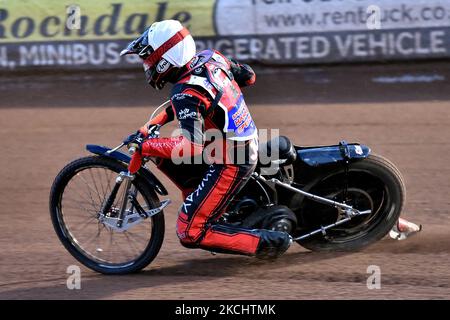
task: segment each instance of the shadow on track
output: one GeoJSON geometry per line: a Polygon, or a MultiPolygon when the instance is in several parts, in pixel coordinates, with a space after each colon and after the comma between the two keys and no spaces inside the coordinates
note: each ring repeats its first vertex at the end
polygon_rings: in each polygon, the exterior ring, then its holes
{"type": "MultiPolygon", "coordinates": [[[[6,290],[0,293],[0,299],[20,299],[32,297],[34,299],[106,299],[130,290],[135,291],[142,289],[158,290],[159,287],[170,286],[196,282],[200,283],[210,281],[215,278],[238,277],[252,278],[264,279],[264,275],[267,271],[293,265],[301,266],[302,263],[309,263],[332,259],[349,253],[328,253],[297,252],[288,253],[276,260],[268,261],[239,256],[220,255],[216,257],[185,260],[178,264],[167,267],[149,269],[135,274],[120,276],[108,276],[91,273],[85,276],[82,270],[81,290],[68,290],[66,286],[66,279],[54,280],[43,286],[39,285],[42,281],[36,281],[36,286],[6,290]]],[[[302,278],[306,275],[300,271],[295,273],[302,278]]],[[[145,296],[144,299],[155,299],[150,296],[145,296]]]]}

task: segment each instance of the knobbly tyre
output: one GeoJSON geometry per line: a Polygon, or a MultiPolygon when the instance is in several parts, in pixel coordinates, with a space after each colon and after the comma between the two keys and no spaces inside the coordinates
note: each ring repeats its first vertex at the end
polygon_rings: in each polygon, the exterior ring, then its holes
{"type": "MultiPolygon", "coordinates": [[[[381,156],[372,154],[370,148],[364,145],[342,141],[338,145],[324,146],[295,146],[286,136],[280,136],[260,144],[260,154],[274,154],[278,157],[258,165],[245,187],[236,195],[219,220],[214,223],[288,232],[298,244],[313,251],[349,251],[361,249],[383,238],[394,226],[399,219],[405,200],[405,188],[402,175],[393,163],[381,156]]],[[[149,161],[156,162],[157,158],[145,158],[139,171],[133,175],[128,171],[131,156],[118,150],[124,147],[123,143],[115,148],[96,145],[87,145],[87,150],[94,155],[77,159],[64,167],[55,178],[50,194],[50,213],[54,228],[63,245],[76,259],[89,268],[104,274],[126,274],[142,270],[155,259],[163,243],[165,226],[163,209],[170,203],[170,199],[159,200],[168,195],[167,190],[145,164],[149,161]]],[[[155,125],[149,131],[148,139],[159,137],[160,125],[155,125]]],[[[192,187],[197,186],[202,179],[201,175],[191,178],[192,187]]],[[[128,151],[132,154],[136,151],[132,146],[128,151]]]]}

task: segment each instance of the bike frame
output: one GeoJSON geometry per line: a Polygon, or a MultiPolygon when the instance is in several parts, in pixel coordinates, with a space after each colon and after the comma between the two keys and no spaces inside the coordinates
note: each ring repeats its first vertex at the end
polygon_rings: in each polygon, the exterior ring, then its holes
{"type": "MultiPolygon", "coordinates": [[[[159,207],[146,211],[142,209],[135,198],[130,193],[131,182],[135,177],[128,172],[121,172],[117,178],[116,183],[102,210],[101,214],[105,222],[117,231],[123,231],[145,219],[162,211],[170,202],[170,200],[166,200],[160,203],[159,207]],[[106,218],[106,213],[110,208],[123,181],[125,181],[125,196],[117,220],[106,220],[115,218],[106,218]],[[132,219],[130,223],[129,215],[125,215],[128,201],[132,201],[133,206],[138,212],[137,216],[131,213],[132,219]],[[112,222],[116,222],[114,226],[112,222]]],[[[366,146],[355,144],[349,144],[342,140],[339,145],[319,147],[297,148],[297,154],[303,162],[310,166],[318,166],[331,163],[343,162],[346,168],[350,159],[361,159],[367,157],[371,150],[366,146]]],[[[269,183],[280,186],[289,190],[300,194],[311,200],[333,207],[344,213],[346,217],[332,224],[323,226],[304,235],[294,238],[293,240],[302,240],[319,233],[326,235],[326,230],[345,223],[357,216],[372,214],[371,210],[360,211],[346,204],[316,195],[295,187],[288,183],[283,182],[275,178],[268,180],[258,173],[253,173],[252,177],[265,184],[269,183]]],[[[90,152],[107,157],[111,157],[128,164],[132,158],[126,154],[118,150],[125,146],[123,143],[112,149],[106,147],[95,145],[88,145],[87,148],[90,152]]],[[[140,170],[147,173],[147,181],[161,194],[167,195],[167,191],[158,179],[148,170],[140,170]]],[[[155,126],[150,133],[151,138],[159,136],[159,131],[160,126],[155,126]]],[[[127,152],[132,155],[137,150],[132,146],[127,152]]]]}
{"type": "Polygon", "coordinates": [[[290,184],[281,181],[275,178],[268,180],[262,176],[254,172],[253,176],[258,180],[265,182],[270,182],[276,185],[281,186],[289,190],[300,194],[311,200],[327,205],[331,206],[340,210],[346,215],[346,218],[340,220],[335,223],[324,226],[309,233],[292,239],[296,241],[305,239],[319,233],[326,235],[326,230],[345,223],[349,221],[356,216],[367,215],[373,212],[369,210],[360,211],[344,203],[339,202],[310,193],[294,187],[290,184]]]}

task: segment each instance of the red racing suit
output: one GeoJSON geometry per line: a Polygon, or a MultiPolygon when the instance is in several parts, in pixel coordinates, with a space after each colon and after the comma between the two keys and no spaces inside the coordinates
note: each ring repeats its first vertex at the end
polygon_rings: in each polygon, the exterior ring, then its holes
{"type": "Polygon", "coordinates": [[[182,132],[177,137],[149,139],[141,145],[141,152],[134,155],[129,171],[137,170],[142,156],[159,158],[158,166],[181,190],[185,199],[180,209],[177,222],[177,234],[183,246],[202,248],[218,252],[257,255],[269,249],[285,245],[289,236],[284,232],[238,228],[234,226],[217,223],[235,194],[243,187],[256,167],[258,149],[257,130],[243,97],[240,87],[251,85],[255,82],[255,75],[252,69],[248,66],[226,58],[217,51],[206,50],[196,55],[193,60],[186,65],[179,80],[175,83],[171,92],[171,105],[152,120],[150,124],[164,124],[177,118],[182,132]],[[206,137],[211,130],[215,135],[214,143],[206,137]],[[174,159],[189,159],[182,164],[174,159]]]}

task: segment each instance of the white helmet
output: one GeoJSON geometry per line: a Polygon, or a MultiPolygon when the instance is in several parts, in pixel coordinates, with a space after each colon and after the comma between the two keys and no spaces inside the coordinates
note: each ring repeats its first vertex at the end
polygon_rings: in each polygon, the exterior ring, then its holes
{"type": "Polygon", "coordinates": [[[144,68],[148,83],[160,90],[174,73],[175,68],[180,68],[186,65],[195,56],[196,50],[195,42],[187,29],[183,27],[179,21],[173,20],[165,20],[163,21],[154,23],[138,38],[130,43],[120,54],[121,56],[127,54],[138,54],[144,61],[144,68]]]}
{"type": "MultiPolygon", "coordinates": [[[[186,30],[178,20],[165,20],[163,21],[154,23],[150,26],[148,34],[148,44],[155,50],[156,50],[177,33],[184,29],[186,30]]],[[[188,33],[183,39],[162,55],[162,57],[178,68],[185,65],[193,58],[196,53],[196,46],[192,36],[188,33]]]]}

